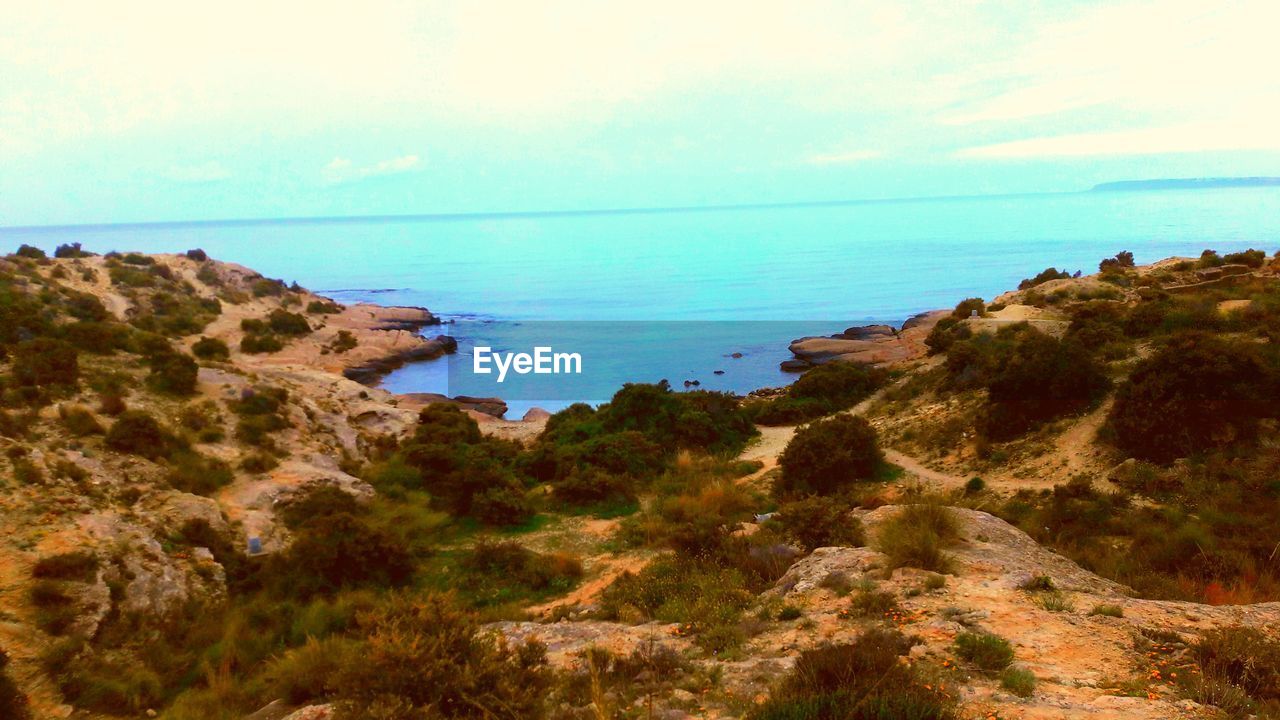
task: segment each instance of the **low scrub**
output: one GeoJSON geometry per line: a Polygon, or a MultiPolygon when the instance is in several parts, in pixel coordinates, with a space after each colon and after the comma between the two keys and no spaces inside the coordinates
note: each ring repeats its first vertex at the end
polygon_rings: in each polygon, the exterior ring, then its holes
{"type": "Polygon", "coordinates": [[[775,497],[786,498],[809,495],[829,495],[846,488],[855,482],[872,478],[884,461],[878,445],[876,432],[864,418],[850,415],[838,415],[803,426],[794,435],[780,456],[778,462],[782,472],[774,487],[775,497]]]}
{"type": "Polygon", "coordinates": [[[877,548],[886,555],[892,568],[911,567],[943,573],[951,571],[951,559],[943,549],[959,537],[958,525],[950,509],[938,504],[929,502],[906,506],[896,515],[881,525],[877,534],[877,548]]]}
{"type": "Polygon", "coordinates": [[[952,720],[958,716],[954,702],[938,684],[929,682],[914,666],[904,659],[913,642],[895,630],[872,628],[852,643],[822,647],[802,652],[791,671],[767,700],[751,710],[747,717],[751,720],[930,720],[952,720]]]}
{"type": "Polygon", "coordinates": [[[1008,641],[994,634],[983,632],[962,632],[955,638],[955,650],[958,656],[985,671],[996,672],[1004,669],[1012,663],[1014,656],[1013,649],[1008,641]]]}

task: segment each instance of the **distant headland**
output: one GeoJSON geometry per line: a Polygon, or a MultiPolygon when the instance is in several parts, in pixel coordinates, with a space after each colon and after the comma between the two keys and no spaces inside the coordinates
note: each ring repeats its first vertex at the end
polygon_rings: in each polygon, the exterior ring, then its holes
{"type": "Polygon", "coordinates": [[[1215,178],[1175,178],[1119,181],[1098,184],[1090,188],[1092,192],[1195,189],[1255,187],[1280,187],[1280,177],[1219,177],[1215,178]]]}

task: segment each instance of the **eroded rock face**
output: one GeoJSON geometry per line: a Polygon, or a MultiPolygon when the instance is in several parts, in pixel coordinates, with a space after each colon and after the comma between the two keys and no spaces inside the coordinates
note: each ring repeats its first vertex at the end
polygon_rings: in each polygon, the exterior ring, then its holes
{"type": "Polygon", "coordinates": [[[948,311],[936,311],[911,317],[898,331],[887,325],[854,326],[832,336],[799,338],[788,346],[795,357],[782,362],[783,370],[802,370],[812,366],[833,362],[858,362],[881,365],[893,364],[918,359],[928,355],[924,341],[938,320],[947,315],[948,311]]]}
{"type": "Polygon", "coordinates": [[[805,593],[820,587],[825,579],[835,573],[841,573],[852,579],[858,578],[870,570],[882,565],[884,558],[882,554],[869,548],[835,547],[816,548],[811,554],[797,561],[775,584],[770,593],[786,596],[805,593]]]}

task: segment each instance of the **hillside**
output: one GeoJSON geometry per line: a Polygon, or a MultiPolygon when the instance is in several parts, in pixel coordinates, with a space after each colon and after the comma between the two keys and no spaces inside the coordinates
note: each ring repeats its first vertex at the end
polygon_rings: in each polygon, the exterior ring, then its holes
{"type": "Polygon", "coordinates": [[[1135,266],[1126,252],[1102,262],[1098,275],[1074,278],[1051,268],[994,300],[968,299],[898,332],[883,327],[794,346],[809,369],[791,388],[748,398],[631,384],[598,409],[577,405],[549,418],[514,424],[431,398],[398,397],[365,384],[391,365],[451,351],[449,340],[418,335],[437,321],[426,309],[343,305],[203,254],[91,256],[65,245],[54,258],[28,247],[0,260],[0,651],[0,710],[18,717],[309,718],[1207,718],[1280,717],[1280,591],[1277,415],[1280,411],[1280,262],[1257,251],[1135,266]]]}

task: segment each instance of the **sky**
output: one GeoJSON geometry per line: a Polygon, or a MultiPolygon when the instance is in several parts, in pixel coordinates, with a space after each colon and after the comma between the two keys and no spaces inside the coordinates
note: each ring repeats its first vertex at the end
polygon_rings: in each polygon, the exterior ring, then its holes
{"type": "Polygon", "coordinates": [[[0,0],[0,226],[308,216],[559,210],[1081,190],[1099,182],[1133,178],[1280,175],[1280,78],[1275,55],[1280,2],[1254,2],[835,2],[749,3],[650,0],[644,3],[223,0],[219,2],[0,0]]]}

